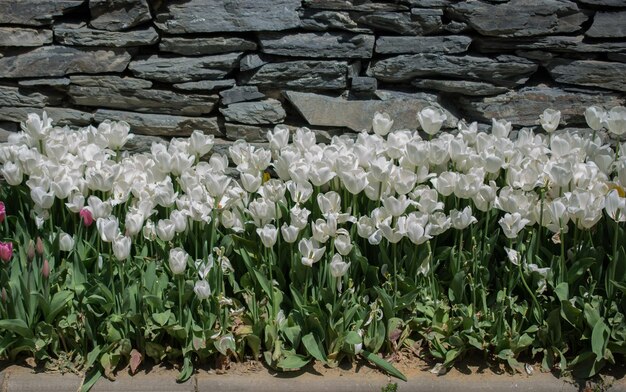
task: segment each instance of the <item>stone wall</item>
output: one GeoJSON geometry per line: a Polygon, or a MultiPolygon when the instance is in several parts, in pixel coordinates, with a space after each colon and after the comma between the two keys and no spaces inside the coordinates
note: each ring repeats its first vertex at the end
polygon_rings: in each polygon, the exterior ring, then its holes
{"type": "Polygon", "coordinates": [[[189,134],[196,128],[228,140],[264,141],[267,130],[280,123],[313,128],[323,137],[369,128],[374,111],[386,111],[396,119],[395,128],[416,128],[416,112],[426,105],[438,105],[448,112],[447,128],[455,127],[459,118],[489,122],[492,117],[505,118],[519,126],[537,125],[538,114],[548,107],[562,110],[562,123],[574,127],[584,123],[583,109],[593,103],[609,107],[626,103],[626,0],[492,0],[488,1],[418,0],[377,1],[357,0],[0,0],[0,128],[14,132],[28,112],[41,112],[43,108],[60,124],[84,125],[108,119],[126,120],[137,134],[168,137],[189,134]]]}

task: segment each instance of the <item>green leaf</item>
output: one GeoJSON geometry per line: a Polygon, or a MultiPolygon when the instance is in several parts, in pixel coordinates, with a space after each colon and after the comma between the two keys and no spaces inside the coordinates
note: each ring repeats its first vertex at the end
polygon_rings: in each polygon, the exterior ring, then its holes
{"type": "Polygon", "coordinates": [[[255,268],[253,271],[258,282],[263,290],[268,296],[270,299],[271,297],[271,288],[269,280],[262,274],[257,270],[255,268]]]}
{"type": "Polygon", "coordinates": [[[52,323],[58,314],[63,310],[67,303],[73,299],[73,292],[67,290],[61,291],[56,293],[53,297],[50,303],[50,307],[49,312],[46,316],[45,321],[48,323],[52,323]]]}
{"type": "Polygon", "coordinates": [[[567,282],[561,282],[555,287],[554,291],[560,301],[567,301],[569,298],[569,286],[567,282]]]}
{"type": "Polygon", "coordinates": [[[302,337],[302,342],[306,349],[308,353],[316,359],[326,364],[328,360],[324,352],[321,344],[315,337],[312,333],[310,333],[302,337]]]}
{"type": "Polygon", "coordinates": [[[86,374],[85,379],[81,387],[80,391],[83,392],[88,392],[102,376],[103,375],[102,370],[100,367],[101,366],[97,366],[93,368],[86,374]]]}
{"type": "Polygon", "coordinates": [[[302,368],[310,362],[310,359],[301,355],[293,354],[288,354],[278,362],[277,366],[285,370],[296,370],[302,368]]]}
{"type": "Polygon", "coordinates": [[[20,319],[7,319],[3,320],[0,320],[0,329],[5,329],[13,332],[23,337],[28,338],[33,338],[34,336],[32,331],[24,321],[20,319]]]}
{"type": "Polygon", "coordinates": [[[188,355],[184,357],[183,365],[181,370],[177,378],[177,382],[184,382],[188,380],[193,374],[193,365],[191,359],[189,355],[188,355]]]}
{"type": "Polygon", "coordinates": [[[349,344],[354,345],[360,344],[362,343],[362,339],[360,335],[356,332],[354,331],[349,331],[345,338],[345,342],[349,344]]]}
{"type": "Polygon", "coordinates": [[[376,365],[385,371],[389,374],[402,380],[407,381],[406,377],[403,373],[398,370],[390,363],[377,355],[370,352],[364,349],[361,353],[363,357],[376,365]]]}
{"type": "Polygon", "coordinates": [[[606,347],[610,333],[608,326],[607,327],[603,320],[599,320],[594,327],[592,331],[591,341],[592,347],[592,351],[596,356],[599,359],[604,357],[604,351],[606,347]]]}
{"type": "Polygon", "coordinates": [[[156,313],[152,315],[152,317],[158,325],[163,326],[164,326],[168,323],[170,318],[172,314],[170,310],[160,313],[156,313]]]}

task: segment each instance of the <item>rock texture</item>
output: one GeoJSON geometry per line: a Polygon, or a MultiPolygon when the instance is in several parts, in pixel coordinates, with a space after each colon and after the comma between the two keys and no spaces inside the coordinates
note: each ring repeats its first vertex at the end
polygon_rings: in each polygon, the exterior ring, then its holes
{"type": "Polygon", "coordinates": [[[127,122],[136,133],[152,136],[189,136],[196,129],[208,134],[212,134],[218,136],[222,135],[216,118],[193,117],[177,116],[158,114],[152,114],[100,109],[95,112],[94,119],[97,122],[101,122],[107,119],[114,119],[127,122]]]}
{"type": "MultiPolygon", "coordinates": [[[[416,112],[428,104],[442,107],[450,116],[445,129],[453,129],[458,118],[481,122],[480,127],[488,130],[492,116],[507,118],[518,126],[536,124],[538,115],[549,106],[562,110],[565,123],[584,126],[583,112],[586,105],[597,104],[607,108],[624,103],[626,96],[626,0],[123,0],[0,0],[0,121],[4,130],[17,130],[29,111],[46,111],[61,124],[78,125],[94,124],[106,118],[127,120],[135,132],[166,138],[201,129],[227,139],[243,138],[253,142],[265,142],[266,133],[278,122],[291,128],[309,125],[321,140],[369,128],[374,111],[389,111],[398,127],[416,128],[416,112]]],[[[152,136],[146,136],[136,148],[141,150],[152,136]]]]}
{"type": "Polygon", "coordinates": [[[298,34],[282,33],[265,33],[260,35],[260,40],[262,51],[269,54],[288,56],[304,57],[327,58],[371,58],[375,40],[373,35],[341,33],[302,33],[298,34]]]}
{"type": "Polygon", "coordinates": [[[4,57],[0,57],[0,76],[7,78],[39,77],[62,76],[77,73],[93,73],[122,72],[128,64],[131,58],[130,54],[125,50],[112,48],[104,49],[96,49],[76,48],[61,46],[45,46],[25,52],[6,53],[4,57]]]}
{"type": "Polygon", "coordinates": [[[51,30],[45,29],[41,29],[39,30],[30,28],[10,27],[0,27],[0,47],[36,47],[51,43],[53,39],[53,34],[51,30]]]}
{"type": "Polygon", "coordinates": [[[549,34],[570,33],[580,30],[582,25],[588,18],[578,7],[575,2],[566,0],[511,0],[507,2],[494,4],[477,0],[470,0],[454,4],[451,9],[454,15],[460,18],[481,34],[488,36],[515,37],[523,37],[549,34]]]}
{"type": "Polygon", "coordinates": [[[205,79],[219,79],[224,77],[237,66],[240,53],[231,53],[221,55],[197,57],[178,57],[160,56],[156,55],[138,59],[133,61],[129,64],[129,68],[134,75],[138,77],[166,82],[184,82],[205,79]]]}
{"type": "Polygon", "coordinates": [[[220,32],[257,31],[278,31],[298,27],[300,23],[297,10],[300,6],[300,1],[294,0],[174,0],[167,2],[165,10],[157,15],[155,22],[158,27],[169,34],[220,32]]]}
{"type": "MultiPolygon", "coordinates": [[[[403,97],[391,97],[386,100],[375,101],[371,100],[364,101],[354,100],[349,100],[339,97],[330,97],[325,95],[288,91],[284,94],[290,102],[294,106],[310,125],[323,126],[345,127],[355,131],[370,130],[373,114],[378,111],[387,112],[394,120],[393,130],[406,128],[417,129],[418,123],[415,114],[426,106],[442,107],[431,98],[407,96],[403,97]]],[[[458,119],[449,112],[444,110],[449,117],[443,125],[448,128],[455,127],[458,119]]]]}
{"type": "Polygon", "coordinates": [[[92,19],[91,24],[94,28],[113,31],[125,30],[151,20],[150,10],[146,0],[89,0],[89,6],[92,19]]]}
{"type": "Polygon", "coordinates": [[[148,27],[125,32],[109,31],[92,29],[87,27],[78,27],[69,25],[61,25],[54,28],[55,40],[64,45],[81,46],[127,47],[151,45],[159,41],[159,36],[154,28],[148,27]]]}

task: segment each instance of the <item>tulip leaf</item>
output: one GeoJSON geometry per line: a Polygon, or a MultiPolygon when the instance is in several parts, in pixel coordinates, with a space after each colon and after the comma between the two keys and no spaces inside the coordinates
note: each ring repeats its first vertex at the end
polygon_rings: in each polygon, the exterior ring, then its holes
{"type": "Polygon", "coordinates": [[[63,310],[67,303],[71,301],[73,297],[73,292],[66,290],[62,291],[56,293],[53,297],[50,303],[49,312],[46,316],[45,321],[48,323],[52,323],[58,314],[63,310]]]}
{"type": "Polygon", "coordinates": [[[603,320],[599,320],[594,327],[592,331],[591,340],[592,351],[596,356],[599,359],[604,357],[604,353],[610,333],[609,327],[605,324],[603,320]]]}
{"type": "Polygon", "coordinates": [[[325,363],[329,362],[327,358],[320,343],[313,334],[314,333],[310,333],[302,337],[302,342],[306,349],[309,354],[319,361],[325,363]]]}
{"type": "Polygon", "coordinates": [[[380,368],[387,372],[387,373],[404,381],[408,381],[405,375],[397,369],[390,363],[379,356],[364,349],[361,353],[363,357],[376,365],[380,368]]]}
{"type": "Polygon", "coordinates": [[[16,333],[21,336],[27,338],[33,338],[34,336],[32,331],[24,321],[20,319],[6,319],[4,320],[0,320],[0,329],[5,329],[12,332],[16,333]]]}
{"type": "Polygon", "coordinates": [[[253,269],[254,273],[257,280],[263,290],[267,295],[271,297],[271,292],[270,283],[268,279],[261,273],[256,269],[253,269]]]}
{"type": "Polygon", "coordinates": [[[305,366],[310,362],[310,359],[304,356],[296,354],[291,354],[289,353],[278,362],[277,367],[281,368],[284,370],[296,370],[300,369],[305,366]]]}

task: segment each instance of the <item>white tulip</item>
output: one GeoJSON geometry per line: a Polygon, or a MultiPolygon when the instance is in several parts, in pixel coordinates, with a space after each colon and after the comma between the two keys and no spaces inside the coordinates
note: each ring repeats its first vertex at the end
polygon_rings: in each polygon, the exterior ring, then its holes
{"type": "Polygon", "coordinates": [[[384,136],[388,134],[394,122],[388,114],[383,112],[376,112],[372,121],[372,126],[374,133],[380,136],[384,136]]]}
{"type": "Polygon", "coordinates": [[[28,114],[28,118],[26,122],[22,126],[22,130],[34,140],[42,140],[47,136],[51,129],[52,119],[48,118],[47,114],[44,110],[41,119],[37,114],[33,113],[28,114]]]}
{"type": "Polygon", "coordinates": [[[214,135],[206,135],[202,132],[198,130],[194,130],[191,135],[189,139],[189,152],[199,158],[209,153],[212,148],[214,144],[214,135]]]}
{"type": "Polygon", "coordinates": [[[349,171],[345,171],[337,172],[344,186],[350,193],[354,195],[358,194],[364,190],[368,183],[367,177],[367,173],[360,167],[349,171]]]}
{"type": "Polygon", "coordinates": [[[525,225],[530,222],[528,219],[522,217],[520,213],[516,212],[512,214],[506,213],[498,222],[502,228],[504,233],[507,238],[512,239],[516,239],[520,231],[524,229],[525,225]]]}
{"type": "Polygon", "coordinates": [[[106,218],[98,218],[96,221],[96,225],[99,233],[103,242],[113,242],[120,234],[119,223],[117,217],[113,216],[110,216],[106,218]]]}
{"type": "Polygon", "coordinates": [[[515,250],[507,247],[504,247],[504,249],[510,262],[516,266],[518,266],[520,261],[519,259],[520,259],[519,253],[515,250]]]}
{"type": "Polygon", "coordinates": [[[8,160],[3,166],[1,170],[3,176],[9,185],[14,186],[20,185],[23,180],[23,172],[19,163],[14,163],[8,160]]]}
{"type": "Polygon", "coordinates": [[[607,119],[607,112],[602,108],[598,106],[591,106],[586,109],[584,114],[587,123],[592,130],[597,131],[602,129],[607,119]]]}
{"type": "Polygon", "coordinates": [[[276,125],[273,130],[267,133],[267,138],[269,142],[270,149],[275,150],[279,150],[287,146],[288,144],[290,134],[289,130],[286,126],[282,125],[276,125]]]}
{"type": "Polygon", "coordinates": [[[332,258],[329,265],[331,274],[333,277],[338,278],[344,276],[347,272],[349,268],[351,263],[344,262],[340,254],[335,254],[332,258]]]}
{"type": "Polygon", "coordinates": [[[142,230],[144,222],[144,216],[139,212],[134,212],[130,211],[126,214],[125,221],[125,225],[126,233],[131,236],[135,236],[142,230]]]}
{"type": "Polygon", "coordinates": [[[113,253],[117,260],[121,261],[125,260],[129,257],[131,249],[132,241],[130,237],[126,236],[120,234],[115,240],[112,244],[113,253]]]}
{"type": "Polygon", "coordinates": [[[272,248],[275,244],[277,240],[277,236],[278,230],[274,225],[268,224],[263,227],[256,229],[257,234],[260,238],[263,245],[267,248],[272,248]]]}
{"type": "Polygon", "coordinates": [[[334,242],[335,248],[339,254],[343,256],[347,256],[351,251],[353,247],[350,236],[345,234],[341,234],[336,237],[334,242]]]}
{"type": "Polygon", "coordinates": [[[293,243],[297,240],[300,229],[297,227],[283,223],[282,228],[281,226],[281,231],[283,239],[288,243],[293,243]]]}
{"type": "Polygon", "coordinates": [[[157,222],[156,229],[156,233],[159,239],[163,241],[171,241],[174,237],[176,233],[176,227],[174,222],[170,219],[162,219],[157,222]]]}
{"type": "Polygon", "coordinates": [[[298,249],[302,256],[301,260],[303,265],[310,267],[315,263],[319,261],[323,256],[325,251],[325,247],[317,247],[317,242],[313,241],[309,239],[301,239],[298,245],[298,249]]]}
{"type": "Polygon", "coordinates": [[[472,211],[470,206],[466,206],[462,211],[454,210],[450,210],[450,216],[452,227],[458,230],[462,230],[466,228],[472,224],[477,222],[477,219],[472,215],[472,211]]]}
{"type": "Polygon", "coordinates": [[[59,250],[68,252],[72,250],[74,246],[75,242],[72,236],[62,231],[58,233],[59,237],[59,250]]]}
{"type": "Polygon", "coordinates": [[[546,109],[540,116],[540,123],[542,127],[546,132],[550,133],[554,131],[558,128],[561,116],[561,112],[557,110],[550,109],[546,109]]]}
{"type": "Polygon", "coordinates": [[[492,119],[492,127],[491,131],[492,135],[493,135],[500,138],[506,138],[508,137],[512,127],[510,122],[509,122],[505,120],[500,120],[492,119]]]}
{"type": "Polygon", "coordinates": [[[616,106],[611,109],[608,114],[607,121],[607,126],[610,132],[615,135],[620,136],[626,133],[626,107],[620,106],[616,106]]]}
{"type": "Polygon", "coordinates": [[[171,270],[174,275],[184,274],[189,257],[188,253],[180,247],[170,249],[169,253],[169,257],[168,262],[171,270]]]}
{"type": "Polygon", "coordinates": [[[30,191],[31,198],[37,207],[41,209],[47,209],[51,208],[54,202],[54,195],[50,192],[46,192],[43,188],[39,187],[35,187],[30,191]]]}
{"type": "Polygon", "coordinates": [[[297,204],[301,204],[306,202],[311,196],[313,192],[313,186],[308,182],[299,183],[289,180],[291,181],[287,181],[286,186],[287,190],[288,190],[292,200],[297,204]]]}
{"type": "Polygon", "coordinates": [[[422,109],[417,115],[418,120],[422,129],[428,134],[432,136],[436,134],[441,128],[444,122],[447,118],[447,116],[441,109],[434,107],[429,106],[422,109]]]}
{"type": "Polygon", "coordinates": [[[393,217],[397,217],[403,214],[408,207],[412,204],[411,200],[407,199],[406,195],[402,195],[398,197],[391,196],[383,198],[382,201],[383,205],[387,210],[393,217]]]}
{"type": "Polygon", "coordinates": [[[612,219],[617,222],[626,222],[626,199],[619,196],[618,190],[614,189],[607,194],[605,201],[605,209],[608,216],[612,219]]]}
{"type": "Polygon", "coordinates": [[[194,292],[200,301],[209,298],[211,295],[211,289],[209,283],[205,280],[200,280],[195,283],[194,288],[194,292]]]}
{"type": "Polygon", "coordinates": [[[270,179],[263,185],[261,194],[270,201],[276,203],[280,201],[285,201],[286,186],[281,180],[275,179],[270,179]]]}
{"type": "Polygon", "coordinates": [[[296,205],[290,209],[290,221],[292,225],[296,227],[300,230],[304,229],[308,224],[308,218],[311,212],[307,208],[302,208],[298,205],[296,205]]]}

